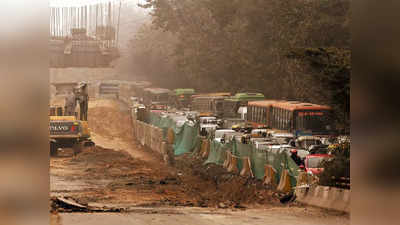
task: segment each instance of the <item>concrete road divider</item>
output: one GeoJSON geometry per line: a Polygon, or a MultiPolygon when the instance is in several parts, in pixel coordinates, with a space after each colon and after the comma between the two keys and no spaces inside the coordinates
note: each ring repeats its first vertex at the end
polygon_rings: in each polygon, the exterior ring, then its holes
{"type": "Polygon", "coordinates": [[[303,171],[301,172],[300,172],[297,178],[297,186],[310,185],[316,184],[318,181],[318,177],[316,176],[303,171]]]}
{"type": "Polygon", "coordinates": [[[316,186],[304,187],[298,186],[295,191],[296,197],[296,201],[304,204],[311,205],[323,208],[335,210],[350,213],[350,189],[344,189],[332,187],[322,186],[316,186]]]}
{"type": "Polygon", "coordinates": [[[142,146],[144,146],[161,155],[166,163],[172,164],[174,159],[173,154],[172,145],[163,140],[163,133],[162,129],[153,126],[144,122],[136,120],[132,120],[133,129],[136,138],[142,146]]]}

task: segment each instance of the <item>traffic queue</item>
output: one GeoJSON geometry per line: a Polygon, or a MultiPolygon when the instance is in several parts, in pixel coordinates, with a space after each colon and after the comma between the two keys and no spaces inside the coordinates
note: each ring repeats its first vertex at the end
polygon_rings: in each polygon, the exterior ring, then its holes
{"type": "Polygon", "coordinates": [[[338,144],[349,141],[348,136],[338,136],[335,130],[333,118],[333,110],[329,106],[297,101],[281,100],[267,100],[262,93],[237,93],[233,95],[227,92],[215,93],[196,93],[194,89],[190,88],[170,90],[162,88],[152,88],[149,82],[138,82],[132,85],[132,107],[136,110],[139,120],[147,121],[150,113],[173,116],[182,124],[189,120],[199,124],[199,134],[220,143],[229,143],[234,139],[244,144],[254,145],[258,150],[284,149],[287,153],[300,168],[310,174],[317,174],[322,171],[321,162],[325,160],[330,160],[333,156],[332,152],[338,144]]]}

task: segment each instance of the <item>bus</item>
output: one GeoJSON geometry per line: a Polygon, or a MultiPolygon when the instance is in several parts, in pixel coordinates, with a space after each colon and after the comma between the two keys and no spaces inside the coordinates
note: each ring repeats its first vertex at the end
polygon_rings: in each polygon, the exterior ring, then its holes
{"type": "Polygon", "coordinates": [[[197,111],[202,115],[207,116],[217,116],[219,110],[218,109],[220,106],[219,101],[224,99],[226,97],[220,96],[201,96],[193,98],[192,105],[192,110],[197,111]]]}
{"type": "Polygon", "coordinates": [[[252,101],[248,102],[247,111],[247,126],[254,128],[271,128],[271,124],[272,124],[270,120],[271,113],[271,109],[272,105],[280,101],[281,100],[263,100],[261,101],[252,101]]]}
{"type": "Polygon", "coordinates": [[[231,97],[231,94],[226,92],[223,92],[219,93],[215,93],[201,94],[193,95],[192,98],[192,110],[197,111],[202,115],[207,116],[220,116],[221,113],[223,109],[223,104],[222,102],[223,100],[231,97]]]}
{"type": "Polygon", "coordinates": [[[144,91],[144,104],[147,106],[156,103],[160,105],[163,104],[167,105],[168,103],[170,91],[169,89],[161,88],[145,88],[144,91]]]}
{"type": "Polygon", "coordinates": [[[184,88],[186,89],[181,88],[179,89],[175,89],[171,92],[170,93],[169,103],[173,106],[178,109],[185,108],[190,108],[191,104],[192,97],[195,93],[195,90],[190,88],[184,88]]]}
{"type": "Polygon", "coordinates": [[[232,99],[237,101],[241,103],[240,104],[244,106],[248,104],[249,101],[258,101],[265,100],[265,96],[261,93],[236,93],[233,97],[232,95],[232,99]]]}
{"type": "Polygon", "coordinates": [[[293,133],[297,136],[302,135],[328,135],[332,134],[333,130],[333,112],[330,106],[321,105],[310,103],[299,102],[293,101],[288,101],[284,102],[273,103],[272,107],[270,119],[271,123],[271,127],[276,129],[288,131],[293,133]]]}
{"type": "Polygon", "coordinates": [[[290,132],[297,136],[304,135],[328,135],[332,134],[333,130],[332,108],[328,106],[294,101],[269,100],[267,101],[263,101],[249,102],[247,118],[248,121],[252,127],[265,127],[290,132]]]}

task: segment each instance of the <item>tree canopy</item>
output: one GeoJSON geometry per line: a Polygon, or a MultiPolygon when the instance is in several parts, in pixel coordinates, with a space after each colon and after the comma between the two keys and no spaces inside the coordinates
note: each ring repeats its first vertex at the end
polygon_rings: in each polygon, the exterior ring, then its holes
{"type": "Polygon", "coordinates": [[[294,99],[332,105],[338,113],[338,122],[348,125],[350,76],[350,35],[349,26],[350,0],[337,0],[333,1],[323,0],[202,0],[148,0],[142,7],[151,9],[152,23],[144,25],[140,31],[132,41],[132,51],[135,61],[135,66],[155,84],[171,88],[182,87],[191,87],[203,92],[212,91],[228,91],[233,92],[250,90],[262,92],[268,98],[294,99]]]}

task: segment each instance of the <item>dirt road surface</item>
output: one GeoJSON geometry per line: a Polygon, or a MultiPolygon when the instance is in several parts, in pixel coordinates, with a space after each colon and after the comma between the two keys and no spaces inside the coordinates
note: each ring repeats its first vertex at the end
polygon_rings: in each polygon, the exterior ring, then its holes
{"type": "Polygon", "coordinates": [[[138,144],[131,135],[131,126],[128,108],[118,101],[102,99],[98,99],[90,102],[89,109],[89,123],[93,133],[93,139],[97,146],[86,149],[74,158],[70,149],[64,149],[58,156],[51,159],[50,166],[51,198],[61,197],[72,200],[88,208],[117,209],[123,212],[106,213],[89,211],[84,213],[61,207],[52,207],[52,224],[64,225],[141,224],[194,224],[198,225],[207,224],[312,224],[349,224],[349,216],[344,214],[300,205],[295,203],[281,204],[277,198],[259,182],[249,180],[228,174],[222,169],[216,166],[203,167],[201,160],[186,156],[178,158],[174,167],[169,166],[163,163],[161,157],[138,144]]]}

